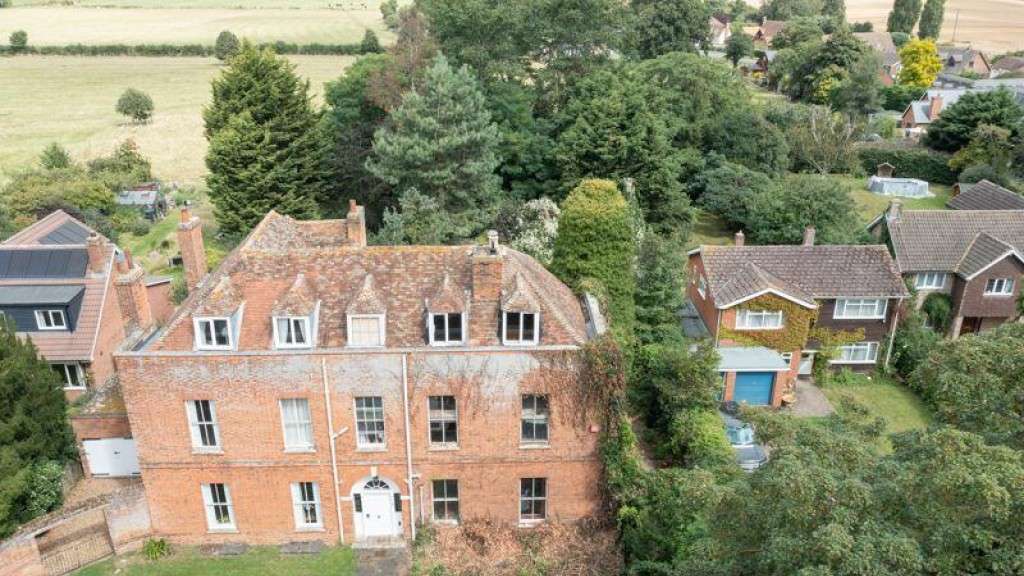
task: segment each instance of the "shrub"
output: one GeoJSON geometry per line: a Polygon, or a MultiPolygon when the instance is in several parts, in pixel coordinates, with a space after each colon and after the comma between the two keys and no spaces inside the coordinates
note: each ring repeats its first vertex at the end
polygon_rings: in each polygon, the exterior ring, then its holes
{"type": "Polygon", "coordinates": [[[937,184],[951,185],[957,182],[956,174],[948,167],[950,156],[946,154],[919,147],[866,146],[859,148],[858,153],[863,168],[870,174],[875,174],[878,165],[887,162],[895,167],[895,174],[900,177],[911,178],[916,178],[937,184]]]}
{"type": "Polygon", "coordinates": [[[33,516],[41,515],[56,509],[63,501],[62,487],[64,470],[61,463],[50,460],[36,463],[32,468],[28,497],[28,511],[33,516]]]}
{"type": "Polygon", "coordinates": [[[977,183],[983,180],[987,180],[1004,187],[1012,189],[1014,188],[1013,182],[1005,175],[998,172],[995,168],[988,164],[978,164],[966,168],[960,175],[958,179],[959,183],[967,183],[972,184],[977,183]]]}
{"type": "Polygon", "coordinates": [[[177,278],[173,280],[171,288],[171,297],[173,302],[177,305],[185,301],[189,293],[187,284],[183,278],[177,278]]]}
{"type": "Polygon", "coordinates": [[[900,112],[901,113],[905,111],[912,101],[916,100],[923,94],[924,90],[916,86],[901,84],[892,84],[894,85],[884,87],[880,90],[880,94],[882,101],[882,105],[885,110],[900,112]]]}
{"type": "Polygon", "coordinates": [[[214,47],[214,55],[218,60],[225,61],[237,54],[240,44],[237,36],[228,30],[223,30],[216,39],[214,47]]]}
{"type": "Polygon", "coordinates": [[[154,107],[152,99],[148,94],[133,88],[127,88],[118,101],[116,107],[117,112],[132,119],[134,122],[144,122],[149,120],[152,116],[154,107]]]}
{"type": "Polygon", "coordinates": [[[892,370],[902,379],[907,380],[911,375],[941,341],[941,336],[925,325],[924,317],[920,312],[912,311],[898,326],[894,336],[891,361],[892,370]]]}
{"type": "Polygon", "coordinates": [[[28,34],[23,30],[18,30],[10,33],[9,40],[10,48],[13,53],[19,53],[25,51],[28,44],[28,34]]]}
{"type": "Polygon", "coordinates": [[[924,301],[922,307],[923,312],[928,321],[928,325],[940,333],[944,333],[948,330],[950,323],[952,311],[952,302],[949,295],[941,293],[932,293],[927,296],[924,301]]]}
{"type": "Polygon", "coordinates": [[[364,36],[360,44],[360,49],[363,54],[369,54],[383,52],[378,38],[374,31],[367,29],[364,34],[364,36]]]}
{"type": "Polygon", "coordinates": [[[151,561],[155,561],[170,554],[170,548],[168,542],[162,538],[155,539],[151,538],[145,541],[142,550],[144,556],[151,561]]]}
{"type": "Polygon", "coordinates": [[[677,414],[671,422],[667,440],[660,445],[659,455],[671,460],[674,465],[715,469],[731,465],[734,461],[733,451],[725,434],[724,424],[716,411],[707,409],[689,409],[677,414]]]}
{"type": "Polygon", "coordinates": [[[798,244],[802,241],[805,228],[814,226],[821,244],[859,243],[865,239],[865,231],[853,209],[854,202],[847,187],[828,177],[817,175],[791,175],[777,181],[773,188],[751,198],[749,203],[746,229],[750,238],[757,244],[798,244]]]}
{"type": "Polygon", "coordinates": [[[752,198],[772,188],[772,181],[766,174],[752,170],[737,164],[725,163],[720,166],[702,172],[691,185],[690,192],[699,194],[698,203],[706,210],[721,217],[733,228],[742,228],[748,220],[748,207],[752,198]]]}

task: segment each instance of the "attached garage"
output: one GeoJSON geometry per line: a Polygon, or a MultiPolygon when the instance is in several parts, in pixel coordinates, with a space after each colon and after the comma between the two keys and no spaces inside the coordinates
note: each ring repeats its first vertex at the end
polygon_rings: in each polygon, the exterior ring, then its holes
{"type": "Polygon", "coordinates": [[[106,439],[84,440],[83,445],[89,471],[94,476],[121,477],[139,475],[140,471],[135,442],[132,438],[104,438],[106,439]]]}
{"type": "Polygon", "coordinates": [[[765,347],[751,347],[727,346],[718,348],[720,358],[719,369],[723,376],[724,389],[721,399],[754,406],[778,406],[781,401],[781,395],[775,388],[785,384],[784,376],[790,371],[790,363],[778,352],[765,347]]]}
{"type": "Polygon", "coordinates": [[[736,375],[733,397],[735,402],[751,405],[771,405],[772,395],[776,372],[739,372],[736,375]]]}

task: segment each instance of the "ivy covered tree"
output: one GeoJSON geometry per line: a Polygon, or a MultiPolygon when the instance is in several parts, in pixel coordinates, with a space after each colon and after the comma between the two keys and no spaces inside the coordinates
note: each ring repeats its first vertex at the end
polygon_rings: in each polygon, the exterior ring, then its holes
{"type": "Polygon", "coordinates": [[[67,407],[59,378],[29,340],[17,336],[9,322],[0,318],[0,537],[6,537],[20,524],[41,513],[49,512],[59,501],[60,474],[55,478],[46,470],[52,463],[59,467],[74,456],[74,439],[67,417],[67,407]],[[58,491],[56,500],[52,497],[55,483],[58,491]]]}
{"type": "Polygon", "coordinates": [[[920,38],[928,38],[938,40],[944,17],[945,0],[926,0],[920,20],[918,34],[920,38]]]}
{"type": "Polygon", "coordinates": [[[568,285],[578,289],[584,288],[588,282],[597,282],[606,293],[611,324],[618,334],[629,337],[633,334],[636,315],[634,299],[636,290],[635,264],[636,260],[635,229],[628,204],[613,181],[588,179],[583,181],[571,191],[563,203],[552,258],[551,270],[568,285]]]}
{"type": "Polygon", "coordinates": [[[1021,124],[1024,117],[1024,107],[1018,104],[1012,92],[1004,89],[989,92],[967,92],[955,103],[947,107],[936,121],[932,123],[922,142],[929,147],[940,151],[955,152],[968,145],[975,131],[980,125],[985,124],[1006,129],[1015,137],[1021,133],[1021,124]]]}
{"type": "Polygon", "coordinates": [[[292,64],[267,49],[258,48],[246,41],[221,74],[212,84],[212,103],[204,110],[205,132],[210,144],[206,159],[208,170],[207,182],[220,229],[229,236],[246,233],[271,209],[299,218],[312,218],[318,215],[318,203],[325,195],[326,138],[318,128],[319,114],[313,107],[308,92],[308,83],[299,79],[292,64]]]}
{"type": "Polygon", "coordinates": [[[385,125],[376,132],[372,154],[367,161],[367,169],[394,190],[416,189],[422,194],[435,200],[450,216],[458,237],[468,237],[480,231],[493,220],[500,198],[500,179],[496,173],[500,160],[497,155],[499,136],[497,127],[492,120],[479,85],[467,67],[452,68],[444,56],[438,56],[426,73],[420,91],[407,93],[398,109],[393,112],[385,125]]]}
{"type": "Polygon", "coordinates": [[[635,10],[635,34],[638,52],[642,59],[652,58],[671,52],[694,52],[699,48],[707,48],[710,34],[709,19],[711,15],[708,4],[703,0],[639,0],[631,3],[631,7],[635,10]]]}
{"type": "Polygon", "coordinates": [[[889,14],[887,22],[887,29],[889,32],[911,34],[920,17],[922,6],[922,0],[895,0],[893,8],[889,14]]]}

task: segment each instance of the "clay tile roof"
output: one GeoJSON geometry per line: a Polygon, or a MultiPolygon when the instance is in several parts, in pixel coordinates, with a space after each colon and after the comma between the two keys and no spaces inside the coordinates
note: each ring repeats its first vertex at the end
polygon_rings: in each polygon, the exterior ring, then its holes
{"type": "Polygon", "coordinates": [[[243,302],[230,277],[225,276],[219,279],[217,283],[196,311],[196,314],[200,316],[228,316],[234,313],[243,302]]]}
{"type": "Polygon", "coordinates": [[[770,41],[784,29],[787,23],[786,21],[772,20],[765,20],[759,28],[765,40],[770,43],[770,41]]]}
{"type": "Polygon", "coordinates": [[[316,296],[312,288],[307,281],[303,273],[299,273],[289,289],[276,301],[272,310],[273,316],[305,316],[312,313],[316,305],[316,296]]]}
{"type": "Polygon", "coordinates": [[[956,210],[1024,210],[1024,196],[1002,187],[987,180],[983,180],[966,189],[961,185],[962,192],[946,203],[948,208],[956,210]]]}
{"type": "Polygon", "coordinates": [[[349,314],[382,314],[386,312],[386,308],[381,295],[375,286],[372,274],[367,274],[364,278],[362,286],[355,296],[350,302],[346,309],[349,314]]]}
{"type": "Polygon", "coordinates": [[[955,272],[968,249],[981,231],[1019,250],[1024,249],[1024,212],[1017,210],[903,210],[898,218],[887,223],[890,238],[898,266],[904,273],[932,271],[941,272],[955,272]]]}
{"type": "Polygon", "coordinates": [[[956,272],[963,277],[969,277],[986,268],[993,263],[1004,258],[1008,255],[1017,253],[1014,247],[996,238],[985,232],[979,232],[965,251],[956,268],[956,272]]]}
{"type": "Polygon", "coordinates": [[[822,299],[845,298],[892,298],[905,297],[908,293],[897,269],[885,246],[701,246],[700,251],[711,294],[721,308],[767,290],[782,293],[791,299],[807,302],[822,299]]]}
{"type": "Polygon", "coordinates": [[[436,293],[427,299],[426,306],[429,311],[441,313],[448,312],[460,312],[465,309],[468,295],[465,290],[458,289],[452,281],[450,274],[446,272],[436,293]]]}
{"type": "Polygon", "coordinates": [[[502,307],[503,310],[515,312],[535,312],[541,309],[534,294],[532,289],[527,285],[521,273],[515,273],[510,289],[503,290],[502,307]]]}

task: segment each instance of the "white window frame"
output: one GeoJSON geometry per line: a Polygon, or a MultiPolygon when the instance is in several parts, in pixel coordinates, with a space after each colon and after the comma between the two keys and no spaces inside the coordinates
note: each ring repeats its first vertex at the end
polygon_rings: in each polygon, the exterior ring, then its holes
{"type": "Polygon", "coordinates": [[[833,311],[833,318],[839,320],[885,320],[888,307],[888,300],[881,298],[853,298],[851,299],[837,299],[833,311]],[[852,306],[861,309],[871,306],[875,312],[868,314],[863,314],[859,312],[854,314],[848,313],[848,308],[852,306]]]}
{"type": "Polygon", "coordinates": [[[783,311],[779,310],[761,310],[739,309],[736,315],[736,330],[749,330],[753,331],[764,330],[780,330],[785,327],[783,311]],[[749,318],[753,315],[757,315],[762,317],[764,323],[760,326],[751,327],[749,324],[749,318]],[[765,324],[770,316],[773,318],[778,316],[778,325],[774,326],[769,326],[765,324]]]}
{"type": "Polygon", "coordinates": [[[310,481],[294,482],[290,484],[293,506],[293,513],[296,531],[322,531],[324,527],[320,493],[318,483],[310,481]],[[306,520],[306,511],[310,507],[313,512],[317,521],[311,523],[306,520]]]}
{"type": "Polygon", "coordinates": [[[458,346],[465,343],[466,335],[466,314],[463,312],[450,312],[446,313],[428,313],[428,323],[429,343],[433,346],[458,346]],[[441,340],[437,339],[435,325],[434,321],[436,316],[444,318],[445,332],[445,336],[450,335],[451,320],[450,316],[456,314],[459,316],[460,340],[453,340],[449,339],[441,340]]]}
{"type": "Polygon", "coordinates": [[[1012,278],[990,278],[986,280],[984,296],[1008,297],[1013,295],[1015,284],[1015,280],[1012,278]]]}
{"type": "Polygon", "coordinates": [[[353,398],[353,415],[355,426],[355,433],[357,450],[364,451],[385,451],[387,448],[387,435],[386,414],[382,396],[358,396],[353,398]],[[371,420],[360,419],[359,399],[373,399],[375,398],[380,401],[380,410],[381,414],[379,420],[375,418],[371,420]],[[368,424],[378,422],[383,423],[380,430],[381,442],[367,442],[363,440],[363,435],[359,428],[360,423],[368,424]]]}
{"type": "Polygon", "coordinates": [[[945,288],[947,283],[948,274],[944,272],[919,272],[915,274],[915,289],[920,290],[940,290],[945,288]]]}
{"type": "Polygon", "coordinates": [[[204,483],[201,486],[205,512],[209,532],[237,532],[235,517],[229,486],[225,483],[204,483]],[[229,522],[225,523],[218,522],[215,511],[218,506],[224,507],[227,513],[229,522]],[[214,498],[215,495],[213,486],[221,486],[223,490],[224,502],[217,502],[214,498]]]}
{"type": "Polygon", "coordinates": [[[308,398],[284,398],[279,400],[279,406],[281,417],[283,439],[285,452],[315,452],[315,447],[311,413],[308,398]],[[308,438],[306,442],[289,444],[288,433],[289,427],[298,430],[305,430],[308,438]],[[296,416],[297,420],[291,421],[289,415],[296,416]],[[305,414],[301,414],[303,405],[305,410],[305,414]]]}
{"type": "Polygon", "coordinates": [[[551,431],[551,413],[550,396],[543,394],[522,394],[520,397],[520,406],[521,410],[520,419],[520,445],[526,447],[544,447],[550,445],[551,431]],[[523,434],[523,424],[528,421],[535,427],[542,424],[545,430],[545,438],[541,439],[533,438],[525,438],[523,434]],[[546,406],[546,411],[542,414],[537,412],[537,399],[544,398],[546,406]],[[533,399],[532,406],[529,416],[525,405],[528,399],[533,399]]]}
{"type": "Polygon", "coordinates": [[[440,524],[446,524],[455,525],[459,524],[461,517],[461,505],[459,496],[460,492],[458,479],[445,478],[431,479],[431,517],[433,522],[440,524]],[[439,518],[436,513],[436,504],[443,502],[446,514],[444,518],[439,518]],[[436,487],[438,482],[444,483],[445,491],[444,495],[439,496],[437,492],[436,487]],[[448,507],[453,501],[456,509],[454,518],[448,517],[448,507]],[[454,482],[455,489],[455,493],[454,497],[449,494],[447,487],[447,482],[454,482]]]}
{"type": "Polygon", "coordinates": [[[459,435],[458,402],[454,395],[448,395],[430,395],[427,400],[428,426],[428,442],[431,448],[458,448],[459,435]],[[433,440],[433,424],[438,423],[442,424],[442,437],[444,433],[443,425],[450,422],[455,422],[455,440],[452,442],[445,441],[437,442],[433,440]],[[434,411],[431,407],[431,400],[435,398],[441,399],[442,407],[440,411],[434,411]],[[450,412],[443,408],[443,403],[445,398],[451,398],[453,402],[453,408],[450,412]]]}
{"type": "Polygon", "coordinates": [[[520,478],[518,505],[519,523],[522,525],[531,525],[544,522],[548,517],[547,513],[548,509],[548,500],[549,492],[546,477],[532,477],[530,478],[520,478]],[[534,513],[525,518],[522,513],[522,506],[524,501],[529,501],[533,502],[542,501],[544,504],[544,511],[542,516],[538,517],[534,513]],[[532,496],[523,496],[523,481],[530,481],[533,494],[532,496]],[[535,488],[538,480],[542,481],[544,489],[544,496],[537,496],[535,488]]]}
{"type": "Polygon", "coordinates": [[[88,387],[84,376],[84,372],[80,364],[76,363],[54,363],[50,365],[56,370],[59,366],[64,375],[63,386],[63,390],[84,390],[88,387]],[[71,376],[73,369],[78,385],[73,384],[71,376]]]}
{"type": "Polygon", "coordinates": [[[312,347],[312,341],[311,322],[309,316],[274,316],[272,320],[275,348],[280,349],[307,349],[312,347]],[[301,323],[301,332],[304,336],[306,341],[302,343],[286,342],[287,334],[281,334],[279,327],[279,321],[286,321],[293,336],[295,332],[294,323],[301,323]]]}
{"type": "Polygon", "coordinates": [[[38,330],[43,331],[65,331],[69,330],[67,322],[67,318],[63,310],[59,309],[46,309],[44,310],[35,310],[35,316],[38,330]],[[58,326],[55,320],[59,318],[60,322],[58,326]]]}
{"type": "Polygon", "coordinates": [[[222,452],[222,441],[214,401],[207,399],[194,399],[186,401],[186,413],[188,421],[193,452],[211,452],[218,453],[222,452]],[[210,419],[201,421],[196,404],[198,402],[206,402],[209,410],[210,419]],[[214,436],[214,443],[210,445],[203,444],[203,426],[209,426],[214,436]]]}
{"type": "Polygon", "coordinates": [[[193,317],[195,340],[195,346],[197,350],[232,350],[234,347],[234,338],[232,322],[230,317],[224,316],[212,316],[208,317],[193,317]],[[226,322],[227,330],[227,337],[228,343],[225,345],[216,344],[216,322],[221,321],[226,322]],[[204,333],[202,326],[207,323],[211,323],[211,335],[214,340],[214,344],[206,344],[203,337],[204,333]]]}
{"type": "Polygon", "coordinates": [[[840,355],[830,363],[837,364],[877,364],[879,348],[879,342],[866,341],[846,345],[838,347],[840,355]],[[866,350],[865,360],[852,360],[846,358],[847,351],[853,354],[861,350],[866,350]]]}
{"type": "Polygon", "coordinates": [[[381,348],[385,346],[386,326],[386,315],[382,314],[349,314],[347,317],[346,333],[347,337],[347,346],[353,348],[381,348]],[[378,334],[379,344],[364,344],[354,343],[352,337],[352,321],[356,319],[376,319],[378,323],[378,334]]]}
{"type": "Polygon", "coordinates": [[[508,311],[502,310],[502,340],[504,345],[536,345],[539,341],[541,317],[539,312],[508,311]],[[508,314],[516,314],[520,315],[520,339],[510,339],[508,336],[508,314]],[[534,317],[533,338],[528,340],[522,338],[522,321],[523,315],[531,315],[534,317]]]}

